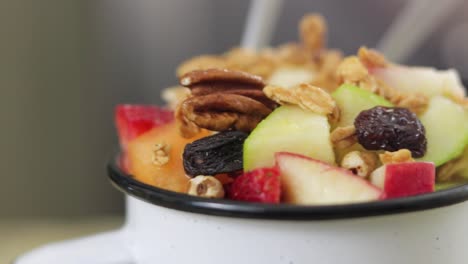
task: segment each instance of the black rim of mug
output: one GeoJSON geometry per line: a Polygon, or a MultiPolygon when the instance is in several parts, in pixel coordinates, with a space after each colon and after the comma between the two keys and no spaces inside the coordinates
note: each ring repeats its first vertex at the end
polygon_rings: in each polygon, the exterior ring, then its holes
{"type": "Polygon", "coordinates": [[[211,199],[191,196],[186,194],[174,192],[148,185],[138,181],[120,169],[115,161],[111,161],[108,165],[108,177],[115,187],[126,194],[155,205],[188,212],[229,217],[286,220],[331,220],[394,214],[412,212],[432,209],[456,204],[468,200],[468,184],[426,194],[409,197],[371,202],[351,204],[319,206],[301,206],[286,204],[268,204],[241,202],[223,199],[211,199]]]}

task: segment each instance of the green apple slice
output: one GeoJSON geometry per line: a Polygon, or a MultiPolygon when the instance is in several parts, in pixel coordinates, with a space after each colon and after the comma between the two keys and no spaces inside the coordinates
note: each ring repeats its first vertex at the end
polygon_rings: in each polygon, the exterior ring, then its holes
{"type": "Polygon", "coordinates": [[[440,96],[435,96],[430,100],[428,108],[420,117],[420,119],[426,130],[426,137],[428,142],[426,155],[419,160],[423,161],[434,162],[437,167],[461,155],[468,141],[468,113],[463,107],[444,97],[440,96]]]}
{"type": "Polygon", "coordinates": [[[391,107],[392,105],[389,101],[373,93],[355,86],[347,84],[344,84],[337,89],[332,95],[338,105],[340,109],[341,114],[340,119],[337,126],[348,126],[353,124],[355,119],[360,112],[371,108],[377,106],[384,106],[391,107]]]}
{"type": "Polygon", "coordinates": [[[330,137],[330,127],[327,117],[308,111],[303,110],[296,106],[281,106],[275,110],[254,129],[244,143],[244,170],[248,171],[256,168],[273,166],[275,163],[274,158],[275,152],[286,151],[300,154],[332,164],[334,163],[335,159],[330,137]]]}

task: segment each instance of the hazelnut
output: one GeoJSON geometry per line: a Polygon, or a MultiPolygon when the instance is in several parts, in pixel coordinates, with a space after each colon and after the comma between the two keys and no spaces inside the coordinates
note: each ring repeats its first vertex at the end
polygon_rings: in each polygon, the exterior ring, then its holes
{"type": "Polygon", "coordinates": [[[363,178],[367,178],[376,167],[377,161],[376,155],[372,153],[368,153],[357,151],[352,151],[345,155],[341,163],[341,167],[342,167],[351,171],[355,174],[363,178]]]}
{"type": "Polygon", "coordinates": [[[223,198],[225,194],[223,187],[220,181],[216,178],[212,176],[206,176],[200,175],[193,178],[189,181],[189,185],[188,194],[190,195],[208,198],[223,198]]]}

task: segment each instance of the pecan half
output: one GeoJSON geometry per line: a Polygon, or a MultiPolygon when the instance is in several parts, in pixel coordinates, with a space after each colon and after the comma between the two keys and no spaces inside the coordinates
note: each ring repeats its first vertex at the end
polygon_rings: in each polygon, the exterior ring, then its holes
{"type": "Polygon", "coordinates": [[[214,88],[224,88],[224,85],[231,87],[239,86],[240,88],[247,89],[262,89],[265,84],[260,76],[255,75],[244,72],[225,69],[213,68],[212,69],[202,70],[198,70],[192,71],[182,76],[180,80],[180,84],[193,90],[197,88],[202,88],[208,86],[214,88]]]}
{"type": "Polygon", "coordinates": [[[222,69],[209,69],[207,70],[197,70],[186,74],[181,78],[180,83],[191,90],[191,97],[182,102],[177,120],[181,120],[181,124],[188,128],[192,125],[202,128],[217,131],[222,131],[231,129],[249,132],[278,105],[267,97],[263,92],[264,83],[261,77],[244,72],[222,69]]]}
{"type": "Polygon", "coordinates": [[[247,97],[235,94],[216,93],[207,95],[192,97],[184,101],[181,106],[182,114],[190,121],[194,123],[199,127],[215,131],[222,131],[232,129],[246,132],[250,132],[259,122],[269,114],[272,110],[260,102],[247,97]]]}

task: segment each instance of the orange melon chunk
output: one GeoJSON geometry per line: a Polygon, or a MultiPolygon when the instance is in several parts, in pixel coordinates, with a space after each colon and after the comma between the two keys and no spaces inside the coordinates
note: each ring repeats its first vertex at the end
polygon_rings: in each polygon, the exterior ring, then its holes
{"type": "Polygon", "coordinates": [[[130,166],[129,171],[136,179],[144,183],[161,188],[177,192],[186,192],[190,178],[185,174],[182,161],[182,155],[185,145],[195,140],[209,135],[211,133],[207,131],[201,132],[193,138],[187,139],[179,135],[177,124],[173,122],[166,125],[154,128],[131,141],[128,146],[127,152],[130,166]],[[159,143],[163,143],[169,145],[169,162],[163,165],[157,165],[153,163],[153,153],[155,145],[159,143]]]}

